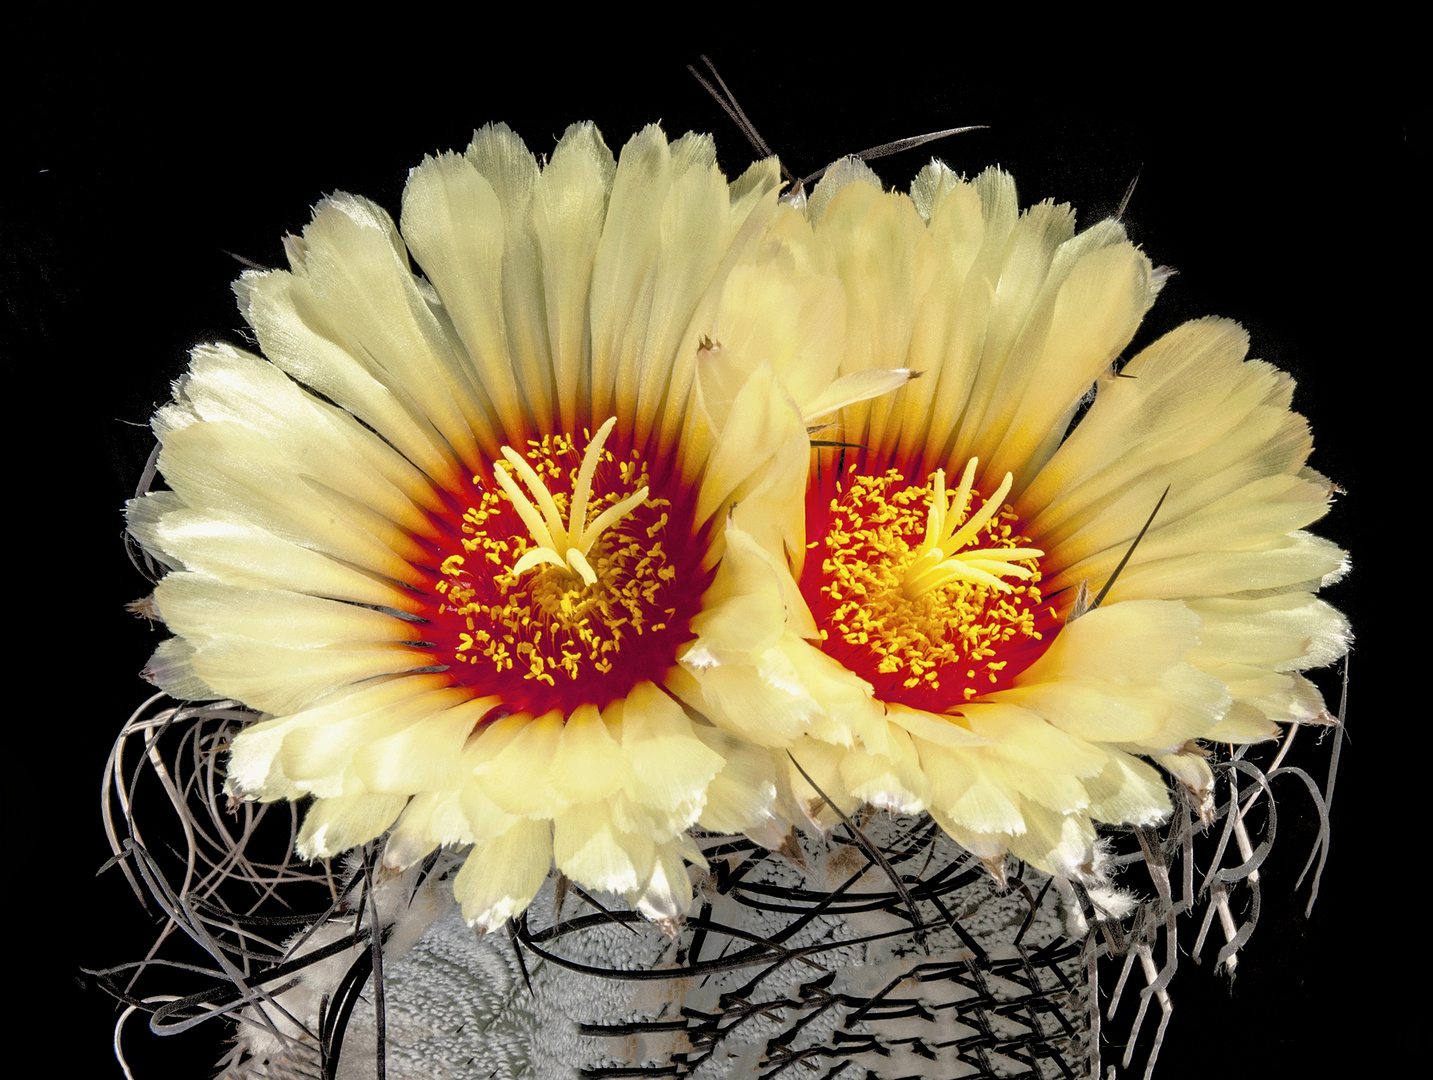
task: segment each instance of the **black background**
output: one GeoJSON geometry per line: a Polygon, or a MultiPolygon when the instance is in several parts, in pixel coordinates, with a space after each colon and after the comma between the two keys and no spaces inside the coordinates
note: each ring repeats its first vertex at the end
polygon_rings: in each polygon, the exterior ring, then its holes
{"type": "MultiPolygon", "coordinates": [[[[900,27],[890,42],[821,50],[792,25],[765,26],[730,46],[698,36],[659,48],[593,42],[535,10],[531,26],[499,33],[476,25],[286,25],[241,44],[219,28],[167,49],[133,26],[78,51],[55,25],[22,25],[16,42],[29,49],[6,89],[13,125],[4,167],[3,266],[10,397],[12,564],[28,623],[10,667],[19,687],[9,861],[18,904],[8,919],[15,943],[40,943],[46,959],[23,961],[20,980],[40,988],[29,1005],[64,1033],[49,1052],[84,1076],[119,1077],[108,1048],[114,1007],[78,969],[137,957],[153,930],[116,873],[92,877],[107,855],[95,798],[113,733],[148,691],[136,676],[158,636],[120,608],[147,589],[124,556],[120,510],[152,446],[145,423],[196,342],[243,339],[229,285],[244,260],[279,266],[282,233],[301,230],[316,199],[339,188],[370,196],[396,213],[407,170],[427,152],[465,147],[475,125],[503,119],[543,153],[571,120],[595,119],[615,151],[644,122],[713,132],[729,176],[753,156],[738,131],[684,69],[706,49],[770,144],[800,173],[889,139],[960,124],[991,127],[875,164],[888,183],[904,187],[932,151],[966,174],[997,163],[1014,172],[1024,204],[1049,197],[1075,204],[1085,224],[1113,212],[1137,172],[1127,225],[1154,260],[1178,268],[1135,346],[1194,315],[1226,314],[1251,329],[1254,353],[1295,374],[1317,441],[1312,463],[1348,490],[1318,531],[1350,547],[1363,567],[1328,595],[1353,617],[1357,631],[1347,744],[1334,809],[1334,843],[1319,905],[1307,922],[1290,883],[1309,847],[1290,823],[1266,873],[1264,916],[1233,985],[1186,964],[1173,990],[1177,1006],[1158,1076],[1253,1076],[1282,1065],[1332,1077],[1358,1059],[1382,1076],[1401,1042],[1394,992],[1365,956],[1396,917],[1401,870],[1385,859],[1382,837],[1399,834],[1390,735],[1403,718],[1380,707],[1389,643],[1359,587],[1407,577],[1407,553],[1388,551],[1391,502],[1367,448],[1384,448],[1411,393],[1415,358],[1404,343],[1414,225],[1407,201],[1407,125],[1396,59],[1350,37],[1291,54],[1281,44],[1192,27],[1172,42],[1113,39],[1107,28],[1038,29],[1019,16],[996,28],[900,27]]],[[[203,1038],[161,1046],[135,1022],[125,1042],[142,1078],[200,1075],[218,1048],[203,1038]]]]}

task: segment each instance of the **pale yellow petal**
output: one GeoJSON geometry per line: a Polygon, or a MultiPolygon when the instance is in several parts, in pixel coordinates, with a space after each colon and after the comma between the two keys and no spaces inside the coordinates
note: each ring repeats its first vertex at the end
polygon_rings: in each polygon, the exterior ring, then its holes
{"type": "Polygon", "coordinates": [[[878,809],[899,814],[913,814],[924,810],[929,800],[930,784],[921,770],[915,747],[910,737],[903,729],[889,725],[893,729],[886,743],[888,753],[880,754],[865,750],[846,754],[839,767],[844,789],[857,799],[878,809]]]}
{"type": "MultiPolygon", "coordinates": [[[[786,447],[794,445],[806,454],[805,430],[799,408],[776,379],[769,364],[762,363],[741,387],[731,405],[727,423],[721,428],[707,464],[697,507],[697,521],[702,522],[716,516],[723,508],[746,497],[770,459],[779,456],[786,447]]],[[[799,526],[799,518],[787,531],[804,543],[804,530],[799,526]]],[[[789,496],[804,480],[804,471],[795,484],[786,490],[789,496]]]]}
{"type": "Polygon", "coordinates": [[[1205,737],[1209,742],[1227,742],[1237,744],[1255,742],[1277,737],[1281,729],[1262,712],[1247,702],[1236,700],[1219,722],[1209,729],[1205,737]]]}
{"type": "Polygon", "coordinates": [[[1228,663],[1266,664],[1277,670],[1293,670],[1325,666],[1346,654],[1351,636],[1347,619],[1332,606],[1302,591],[1251,599],[1207,599],[1190,601],[1188,605],[1201,619],[1199,645],[1189,654],[1189,661],[1209,670],[1228,663]]]}
{"type": "Polygon", "coordinates": [[[655,853],[650,877],[641,889],[628,895],[628,902],[648,918],[665,925],[671,925],[685,916],[693,899],[690,877],[679,844],[673,843],[658,847],[655,853]]]}
{"type": "MultiPolygon", "coordinates": [[[[1126,568],[1110,591],[1107,603],[1136,599],[1191,598],[1215,597],[1256,591],[1298,589],[1308,583],[1337,578],[1347,569],[1347,555],[1333,543],[1301,531],[1241,550],[1192,554],[1126,568]]],[[[1074,579],[1087,572],[1093,581],[1103,581],[1119,559],[1111,554],[1096,565],[1076,567],[1054,579],[1056,583],[1074,579]]]]}
{"type": "Polygon", "coordinates": [[[265,530],[243,516],[227,511],[189,509],[171,492],[155,492],[129,503],[128,529],[149,550],[163,556],[166,561],[219,579],[239,588],[299,591],[339,600],[414,613],[423,606],[413,592],[265,530]]]}
{"type": "Polygon", "coordinates": [[[546,878],[553,858],[549,824],[545,821],[519,820],[503,835],[475,844],[455,879],[454,892],[462,907],[463,917],[480,932],[487,932],[526,909],[546,878]]]}
{"type": "Polygon", "coordinates": [[[939,746],[917,738],[915,742],[923,769],[930,783],[930,808],[970,833],[1009,836],[1024,830],[1018,794],[998,783],[985,767],[977,749],[939,746]]]}
{"type": "Polygon", "coordinates": [[[407,797],[400,795],[383,795],[360,791],[353,794],[316,800],[307,811],[295,845],[297,853],[305,859],[329,858],[376,838],[389,828],[407,803],[407,797]]]}
{"type": "Polygon", "coordinates": [[[579,391],[585,389],[588,337],[587,296],[616,162],[593,124],[576,124],[567,129],[537,181],[532,200],[531,220],[543,273],[545,314],[553,366],[554,391],[560,421],[566,430],[576,429],[579,391]]]}
{"type": "MultiPolygon", "coordinates": [[[[524,817],[548,818],[568,804],[547,779],[550,764],[553,760],[562,736],[563,720],[561,714],[553,712],[509,727],[513,734],[492,757],[475,766],[472,771],[481,790],[505,812],[524,817]]],[[[490,737],[490,732],[484,734],[482,742],[490,737]]]]}
{"type": "Polygon", "coordinates": [[[813,823],[823,827],[831,827],[838,819],[831,805],[849,816],[860,806],[861,799],[847,791],[841,773],[841,766],[848,753],[845,749],[809,738],[802,738],[791,749],[789,759],[783,755],[786,767],[782,774],[786,787],[800,811],[813,823]]]}
{"type": "Polygon", "coordinates": [[[1199,618],[1183,604],[1175,602],[1141,601],[1104,605],[1066,624],[1047,652],[1018,677],[1016,685],[1023,687],[1075,677],[1121,684],[1155,684],[1170,667],[1182,662],[1198,643],[1199,618]]]}
{"type": "Polygon", "coordinates": [[[592,330],[592,406],[594,416],[611,415],[625,334],[639,334],[638,312],[644,314],[650,303],[649,271],[659,242],[661,205],[671,184],[671,154],[663,133],[651,124],[626,143],[619,156],[603,230],[594,261],[591,289],[593,319],[592,330]]]}
{"type": "Polygon", "coordinates": [[[1206,797],[1212,791],[1214,780],[1212,771],[1204,753],[1191,750],[1182,752],[1157,755],[1154,759],[1193,792],[1206,797]]]}
{"type": "Polygon", "coordinates": [[[600,802],[572,807],[554,815],[553,856],[558,868],[571,879],[591,888],[626,893],[646,883],[650,876],[656,849],[651,836],[624,831],[615,819],[610,804],[600,802]]]}
{"type": "Polygon", "coordinates": [[[1089,817],[1076,814],[1059,814],[1027,801],[1022,804],[1022,814],[1026,827],[1022,833],[1010,836],[1009,852],[1047,872],[1078,880],[1093,873],[1095,832],[1089,817]]]}
{"type": "Polygon", "coordinates": [[[159,644],[145,666],[143,674],[146,679],[179,701],[196,701],[209,700],[225,696],[207,684],[194,670],[195,647],[181,638],[170,638],[159,644]]]}
{"type": "Polygon", "coordinates": [[[296,473],[324,489],[356,500],[413,533],[434,536],[431,519],[422,510],[441,510],[443,503],[428,478],[347,412],[313,396],[267,360],[225,344],[198,345],[192,352],[188,374],[175,392],[197,421],[238,423],[262,435],[296,473]]]}
{"type": "Polygon", "coordinates": [[[726,552],[703,599],[702,610],[692,619],[691,628],[697,639],[683,656],[683,664],[691,670],[701,670],[718,664],[751,663],[786,632],[787,612],[782,568],[749,534],[729,523],[726,530],[726,552]]]}
{"type": "MultiPolygon", "coordinates": [[[[400,685],[386,694],[375,694],[365,699],[350,699],[341,705],[294,716],[284,737],[280,760],[285,776],[303,783],[340,775],[351,767],[358,773],[360,754],[367,773],[384,781],[389,793],[409,794],[422,789],[422,784],[406,784],[397,771],[401,761],[375,762],[370,744],[404,735],[422,742],[425,736],[433,736],[445,725],[437,718],[459,706],[458,723],[468,728],[455,740],[450,738],[447,743],[454,751],[454,767],[463,739],[491,704],[485,701],[474,708],[465,703],[466,693],[450,687],[419,695],[401,693],[403,680],[393,680],[400,685]]],[[[443,786],[459,781],[458,773],[439,763],[413,763],[422,773],[436,768],[445,779],[443,786]]],[[[397,752],[402,743],[387,745],[397,752]]]]}
{"type": "Polygon", "coordinates": [[[420,558],[423,550],[395,524],[354,501],[314,487],[297,474],[262,434],[232,422],[195,423],[164,435],[159,464],[168,483],[187,505],[236,516],[284,539],[341,560],[374,574],[415,585],[421,581],[408,560],[420,558]]]}
{"type": "Polygon", "coordinates": [[[456,789],[464,778],[461,766],[461,756],[464,745],[483,718],[501,699],[495,697],[462,699],[452,708],[439,708],[436,702],[431,703],[432,712],[418,721],[387,736],[369,735],[353,758],[353,767],[367,789],[376,792],[413,793],[428,791],[456,789]]]}
{"type": "Polygon", "coordinates": [[[1109,764],[1098,775],[1085,778],[1084,785],[1089,797],[1088,814],[1097,821],[1138,825],[1153,825],[1166,819],[1170,812],[1170,801],[1166,785],[1156,770],[1140,759],[1112,749],[1109,753],[1109,764]]]}
{"type": "Polygon", "coordinates": [[[192,659],[193,670],[205,683],[255,708],[277,714],[302,710],[332,691],[390,675],[415,675],[431,669],[431,657],[422,651],[399,645],[309,648],[290,648],[230,635],[217,635],[197,641],[192,659]]]}
{"type": "MultiPolygon", "coordinates": [[[[480,387],[506,431],[522,431],[522,399],[508,353],[503,308],[502,264],[507,228],[502,206],[492,184],[463,156],[447,153],[426,160],[412,171],[404,191],[401,230],[412,253],[443,301],[444,309],[464,347],[473,381],[480,387]]],[[[498,445],[489,437],[485,450],[491,456],[498,445]]]]}
{"type": "Polygon", "coordinates": [[[885,704],[886,714],[890,721],[926,742],[945,747],[992,745],[989,740],[973,733],[960,718],[940,715],[912,708],[895,702],[885,704]]]}
{"type": "Polygon", "coordinates": [[[373,712],[405,707],[442,688],[446,681],[440,676],[425,675],[411,678],[378,681],[356,688],[330,694],[311,708],[291,715],[277,717],[248,726],[234,738],[226,770],[228,786],[235,794],[267,801],[274,798],[296,798],[308,789],[295,785],[282,769],[281,755],[286,737],[309,726],[322,726],[364,716],[373,712]]]}
{"type": "Polygon", "coordinates": [[[182,572],[169,574],[155,589],[155,600],[162,617],[172,630],[194,640],[220,635],[257,638],[285,648],[321,648],[329,645],[396,643],[410,640],[416,635],[413,623],[367,607],[281,590],[255,590],[236,588],[208,575],[182,572]]]}
{"type": "Polygon", "coordinates": [[[945,833],[950,836],[963,848],[989,864],[994,864],[1004,856],[1008,850],[1010,837],[999,833],[984,833],[971,829],[933,807],[930,811],[932,817],[940,826],[945,833]]]}
{"type": "Polygon", "coordinates": [[[451,450],[415,401],[387,383],[347,351],[345,346],[329,339],[311,323],[312,295],[307,282],[291,273],[273,272],[244,274],[235,286],[244,318],[254,330],[265,356],[298,382],[323,394],[379,433],[389,443],[439,485],[449,488],[462,483],[463,470],[451,457],[451,450]]]}
{"type": "Polygon", "coordinates": [[[724,767],[712,780],[707,789],[705,802],[698,820],[700,827],[715,833],[737,834],[773,819],[776,795],[776,759],[771,752],[738,739],[714,728],[694,724],[693,734],[726,761],[724,767]]]}
{"type": "Polygon", "coordinates": [[[547,783],[567,802],[575,804],[599,801],[627,785],[631,779],[632,767],[618,740],[614,739],[595,706],[581,706],[565,721],[546,775],[547,783]]]}
{"type": "Polygon", "coordinates": [[[779,650],[771,649],[760,658],[760,666],[753,664],[720,665],[701,669],[690,691],[682,691],[682,696],[696,705],[721,728],[761,746],[772,747],[787,746],[823,716],[822,707],[800,683],[796,670],[779,650]]]}
{"type": "Polygon", "coordinates": [[[714,426],[724,428],[739,390],[760,364],[767,364],[799,408],[804,420],[823,414],[822,399],[828,397],[844,347],[846,296],[835,276],[796,273],[785,258],[744,263],[734,268],[724,283],[720,305],[696,373],[714,426]]]}
{"type": "MultiPolygon", "coordinates": [[[[1148,305],[1150,262],[1130,244],[1118,244],[1091,251],[1076,261],[1054,297],[1042,343],[1016,349],[1004,371],[981,435],[972,452],[986,460],[993,476],[1016,471],[1024,475],[1044,438],[1132,338],[1148,305]]],[[[1020,345],[1025,345],[1029,327],[1022,334],[1020,345]]]]}
{"type": "Polygon", "coordinates": [[[707,786],[723,766],[722,758],[694,735],[692,723],[678,704],[651,683],[639,683],[627,696],[621,704],[622,729],[621,751],[630,764],[630,777],[624,787],[628,797],[639,804],[681,818],[687,825],[695,820],[704,803],[707,786]]]}
{"type": "MultiPolygon", "coordinates": [[[[498,836],[513,828],[518,821],[539,819],[525,819],[505,812],[485,794],[477,778],[469,777],[459,788],[455,802],[444,801],[435,811],[430,835],[441,835],[446,843],[462,843],[469,839],[482,840],[498,836]]],[[[473,759],[469,752],[464,757],[465,767],[473,759]]]]}
{"type": "Polygon", "coordinates": [[[300,263],[295,267],[306,288],[304,318],[316,331],[344,349],[387,386],[405,396],[434,427],[463,462],[475,467],[479,460],[473,432],[491,429],[491,421],[469,378],[467,368],[408,268],[407,252],[388,213],[368,200],[340,193],[320,203],[304,232],[300,263]]]}
{"type": "Polygon", "coordinates": [[[430,838],[430,824],[435,810],[440,802],[452,797],[443,792],[429,791],[416,796],[411,800],[392,828],[385,842],[383,852],[383,864],[385,868],[402,871],[422,860],[439,846],[438,842],[430,838]]]}

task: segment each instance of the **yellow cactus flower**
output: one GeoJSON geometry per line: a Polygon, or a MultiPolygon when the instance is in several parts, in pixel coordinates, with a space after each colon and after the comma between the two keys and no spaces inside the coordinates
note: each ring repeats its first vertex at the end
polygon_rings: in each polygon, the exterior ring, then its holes
{"type": "Polygon", "coordinates": [[[1187,323],[1125,362],[1120,359],[1164,279],[1114,220],[1077,233],[1071,208],[1046,202],[1020,211],[1012,178],[994,168],[967,182],[933,162],[905,194],[887,192],[861,162],[837,163],[805,202],[784,204],[771,228],[806,273],[838,276],[848,297],[842,375],[898,366],[921,375],[896,393],[845,406],[837,423],[816,432],[803,523],[778,527],[738,505],[713,591],[765,597],[778,614],[758,640],[719,613],[699,617],[684,691],[721,727],[795,757],[785,781],[793,813],[830,821],[816,788],[846,812],[863,803],[898,812],[928,811],[959,842],[997,866],[1007,851],[1051,872],[1078,877],[1092,869],[1096,822],[1152,824],[1171,810],[1163,768],[1203,800],[1212,782],[1201,741],[1247,742],[1272,736],[1277,722],[1316,720],[1324,704],[1300,670],[1332,662],[1348,647],[1346,620],[1313,594],[1346,567],[1343,551],[1301,530],[1327,512],[1332,485],[1304,466],[1312,445],[1307,423],[1290,409],[1292,379],[1265,363],[1245,359],[1248,338],[1237,324],[1215,318],[1187,323]]]}
{"type": "Polygon", "coordinates": [[[430,157],[410,173],[397,226],[379,206],[345,193],[323,200],[303,234],[286,240],[289,270],[245,273],[235,289],[263,356],[225,345],[202,345],[154,423],[166,489],[131,504],[130,532],[169,569],[154,602],[173,635],[154,654],[149,677],[177,698],[231,697],[270,715],[236,737],[227,769],[231,793],[264,801],[312,797],[297,844],[304,857],[327,857],[390,832],[385,863],[405,867],[440,845],[473,845],[454,886],[467,919],[485,930],[527,907],[552,865],[583,885],[621,893],[655,920],[678,919],[692,897],[684,860],[702,861],[688,828],[754,828],[770,815],[775,792],[765,754],[692,717],[668,689],[698,619],[740,605],[707,593],[727,539],[723,525],[731,504],[799,521],[807,422],[858,397],[905,382],[904,372],[834,381],[845,304],[835,279],[803,272],[781,245],[762,238],[778,206],[776,162],[759,162],[732,184],[718,171],[710,139],[689,135],[673,143],[649,126],[614,158],[592,125],[571,126],[543,166],[506,126],[484,127],[465,153],[430,157]]]}

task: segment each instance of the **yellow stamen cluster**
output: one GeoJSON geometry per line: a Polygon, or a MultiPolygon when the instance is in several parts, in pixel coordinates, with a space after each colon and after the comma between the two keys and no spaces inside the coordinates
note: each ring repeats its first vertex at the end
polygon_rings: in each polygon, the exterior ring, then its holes
{"type": "Polygon", "coordinates": [[[647,469],[636,449],[629,460],[619,462],[603,447],[615,421],[609,419],[593,436],[578,468],[563,464],[574,456],[574,440],[563,434],[530,441],[525,456],[506,446],[493,472],[499,490],[483,490],[478,506],[467,509],[462,523],[464,555],[453,555],[442,563],[444,603],[439,612],[466,620],[466,632],[459,632],[455,658],[459,663],[490,664],[497,675],[510,670],[553,687],[560,676],[575,681],[592,670],[607,674],[626,640],[666,629],[677,609],[663,593],[676,575],[662,546],[670,502],[649,496],[647,469]],[[619,490],[596,493],[593,480],[602,466],[620,478],[619,490]],[[528,534],[512,529],[512,513],[519,517],[528,534]]]}
{"type": "Polygon", "coordinates": [[[980,693],[971,681],[997,682],[1008,661],[999,658],[1003,645],[1016,640],[1039,640],[1034,611],[1041,601],[1037,560],[1044,552],[1027,546],[1014,529],[1018,517],[1002,502],[1011,485],[1010,475],[981,509],[968,513],[977,461],[970,460],[954,498],[947,502],[944,470],[936,470],[924,485],[910,485],[895,468],[880,476],[861,475],[853,466],[830,505],[831,521],[824,540],[811,545],[824,547],[820,591],[826,613],[822,638],[865,653],[880,676],[895,677],[904,689],[940,690],[942,678],[962,681],[964,701],[980,693]]]}

